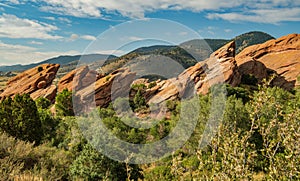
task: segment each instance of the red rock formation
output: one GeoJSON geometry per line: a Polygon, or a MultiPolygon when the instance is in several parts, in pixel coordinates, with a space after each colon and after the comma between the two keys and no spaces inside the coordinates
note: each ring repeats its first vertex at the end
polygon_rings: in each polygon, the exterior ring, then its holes
{"type": "Polygon", "coordinates": [[[77,101],[76,102],[76,111],[80,111],[85,110],[96,103],[96,106],[104,107],[108,106],[112,99],[114,98],[118,98],[119,96],[124,97],[128,96],[129,91],[131,87],[131,85],[135,78],[136,74],[132,72],[128,71],[130,70],[126,68],[124,69],[119,69],[113,72],[107,76],[99,79],[93,84],[90,85],[86,87],[80,87],[76,92],[77,101]]]}
{"type": "Polygon", "coordinates": [[[35,99],[39,97],[44,97],[48,98],[52,101],[54,100],[56,91],[56,87],[51,86],[53,81],[60,66],[59,64],[45,64],[41,65],[38,65],[40,66],[28,70],[14,77],[7,82],[7,86],[5,90],[0,94],[0,98],[3,99],[4,97],[8,97],[12,96],[12,97],[17,94],[24,94],[26,93],[31,95],[31,97],[35,99]]]}
{"type": "Polygon", "coordinates": [[[241,72],[245,74],[251,74],[255,75],[259,79],[265,78],[268,76],[266,71],[264,70],[263,66],[265,66],[270,70],[274,70],[279,76],[278,78],[274,79],[273,84],[282,88],[291,89],[295,87],[295,85],[299,85],[299,82],[297,82],[297,78],[300,74],[300,34],[291,34],[275,40],[270,40],[265,43],[251,46],[245,49],[239,54],[236,56],[236,60],[241,72]]]}
{"type": "Polygon", "coordinates": [[[161,103],[165,101],[184,97],[191,93],[195,91],[200,94],[204,94],[208,93],[210,87],[218,83],[227,83],[236,86],[240,83],[241,77],[238,71],[234,56],[235,56],[235,42],[230,42],[212,54],[210,58],[191,67],[186,70],[176,78],[175,78],[157,83],[157,85],[149,90],[147,90],[146,97],[149,103],[161,103]]]}
{"type": "Polygon", "coordinates": [[[57,87],[55,85],[51,85],[51,86],[46,87],[48,88],[44,88],[38,89],[38,90],[34,92],[30,95],[34,100],[42,96],[42,97],[47,98],[47,99],[52,101],[52,103],[55,99],[57,92],[57,87]]]}
{"type": "Polygon", "coordinates": [[[58,84],[58,92],[60,92],[65,89],[66,89],[70,90],[68,91],[79,90],[88,86],[95,82],[96,82],[97,79],[101,78],[101,76],[98,72],[91,70],[90,70],[88,66],[82,66],[72,71],[61,78],[58,84]]]}

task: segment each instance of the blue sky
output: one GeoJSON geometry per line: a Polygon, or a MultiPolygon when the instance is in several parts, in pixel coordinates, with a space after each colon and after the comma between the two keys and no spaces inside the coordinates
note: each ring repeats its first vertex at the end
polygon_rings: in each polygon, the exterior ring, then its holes
{"type": "Polygon", "coordinates": [[[292,33],[299,33],[300,23],[300,1],[290,0],[233,0],[229,1],[217,0],[206,1],[202,0],[121,0],[0,0],[0,65],[21,64],[26,64],[61,55],[72,55],[86,53],[113,53],[119,55],[123,54],[139,46],[155,44],[173,44],[196,38],[199,33],[198,37],[230,39],[238,35],[251,31],[263,31],[277,38],[292,33]],[[154,21],[147,24],[151,18],[169,20],[173,22],[161,21],[154,21]],[[140,41],[147,38],[152,39],[156,37],[157,41],[140,41]],[[134,24],[135,20],[141,20],[134,24]]]}

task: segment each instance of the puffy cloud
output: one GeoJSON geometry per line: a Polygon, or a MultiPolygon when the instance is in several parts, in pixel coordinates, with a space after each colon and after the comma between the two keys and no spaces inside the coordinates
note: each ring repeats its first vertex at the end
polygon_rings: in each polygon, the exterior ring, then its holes
{"type": "Polygon", "coordinates": [[[25,38],[46,39],[51,39],[53,40],[62,38],[61,36],[53,35],[51,33],[59,29],[55,26],[48,24],[32,20],[26,19],[22,19],[14,15],[7,14],[3,14],[1,15],[0,16],[0,37],[13,38],[25,38]]]}
{"type": "Polygon", "coordinates": [[[94,36],[88,35],[85,35],[81,36],[82,39],[91,41],[95,41],[97,38],[94,36]]]}
{"type": "Polygon", "coordinates": [[[71,23],[73,22],[67,18],[61,17],[59,17],[58,20],[62,22],[70,24],[71,23]]]}
{"type": "Polygon", "coordinates": [[[240,12],[220,13],[211,13],[207,15],[207,18],[212,19],[222,19],[230,21],[244,21],[262,23],[266,23],[277,24],[283,21],[300,21],[300,8],[281,8],[279,9],[261,9],[251,10],[247,12],[240,12]]]}
{"type": "Polygon", "coordinates": [[[85,35],[71,34],[70,38],[66,40],[69,41],[74,41],[80,39],[91,41],[95,41],[97,38],[95,36],[89,35],[85,35]]]}
{"type": "Polygon", "coordinates": [[[79,35],[75,34],[71,34],[70,39],[72,41],[73,41],[79,38],[79,35]]]}

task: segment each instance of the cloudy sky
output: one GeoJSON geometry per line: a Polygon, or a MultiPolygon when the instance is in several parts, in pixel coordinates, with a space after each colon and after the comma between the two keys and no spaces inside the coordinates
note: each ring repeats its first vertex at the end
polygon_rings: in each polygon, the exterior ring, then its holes
{"type": "MultiPolygon", "coordinates": [[[[300,1],[292,0],[232,0],[230,1],[220,0],[117,0],[0,0],[0,65],[21,64],[25,64],[42,60],[60,55],[72,55],[84,53],[90,43],[100,38],[103,32],[109,31],[123,23],[140,19],[145,20],[153,18],[165,19],[180,23],[185,26],[198,33],[201,37],[208,38],[217,38],[230,39],[237,35],[251,31],[263,31],[268,33],[277,38],[284,35],[292,33],[299,33],[300,25],[300,1]]],[[[178,31],[168,31],[168,36],[181,40],[188,40],[187,31],[182,30],[178,31]],[[186,39],[178,39],[179,36],[186,37],[186,39]]],[[[113,46],[107,46],[97,53],[113,53],[119,55],[131,50],[130,48],[118,49],[112,49],[113,46]]],[[[140,37],[130,33],[127,35],[125,34],[117,40],[114,36],[114,42],[122,42],[125,35],[129,41],[140,41],[140,37]]],[[[164,22],[161,26],[161,32],[166,30],[164,22]]],[[[151,31],[151,27],[145,27],[146,31],[151,31]]],[[[167,28],[172,30],[172,25],[167,28]]],[[[133,26],[132,31],[136,30],[133,26]]],[[[160,32],[159,28],[156,33],[160,32]]]]}

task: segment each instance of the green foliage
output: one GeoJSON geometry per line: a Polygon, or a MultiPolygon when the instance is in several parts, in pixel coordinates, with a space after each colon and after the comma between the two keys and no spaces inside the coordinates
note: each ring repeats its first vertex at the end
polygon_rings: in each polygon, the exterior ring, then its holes
{"type": "Polygon", "coordinates": [[[40,121],[41,121],[41,125],[40,129],[42,130],[43,134],[43,136],[42,141],[44,142],[48,142],[48,141],[52,142],[55,137],[56,133],[56,130],[59,123],[59,121],[58,119],[53,117],[50,111],[46,109],[40,109],[42,108],[38,109],[38,113],[40,121]]]}
{"type": "Polygon", "coordinates": [[[35,100],[37,108],[40,109],[48,109],[51,105],[51,103],[48,99],[41,97],[35,100]]]}
{"type": "Polygon", "coordinates": [[[76,160],[73,163],[70,169],[71,175],[74,179],[95,180],[126,180],[127,176],[127,174],[125,164],[119,163],[115,161],[111,160],[95,150],[89,145],[88,144],[84,146],[83,150],[76,160]]]}
{"type": "Polygon", "coordinates": [[[55,106],[57,113],[57,115],[62,116],[74,116],[73,106],[72,99],[72,92],[67,90],[68,89],[64,89],[63,91],[56,96],[56,102],[55,106]]]}
{"type": "Polygon", "coordinates": [[[66,180],[68,177],[68,165],[70,165],[71,160],[66,152],[62,151],[42,145],[36,147],[31,143],[27,143],[23,141],[18,140],[5,134],[0,134],[0,170],[1,180],[52,180],[66,180]]]}
{"type": "Polygon", "coordinates": [[[170,180],[174,180],[174,177],[171,172],[171,168],[167,166],[163,165],[159,166],[156,166],[154,167],[150,170],[145,173],[145,180],[150,180],[148,181],[157,180],[166,181],[170,180]]]}
{"type": "Polygon", "coordinates": [[[146,89],[146,85],[144,84],[134,84],[130,87],[134,90],[137,91],[142,91],[146,89]]]}
{"type": "Polygon", "coordinates": [[[13,136],[19,139],[32,142],[40,143],[43,133],[41,129],[41,123],[35,102],[31,99],[29,95],[25,94],[23,95],[15,95],[14,99],[8,98],[1,102],[0,107],[0,129],[13,136]]]}
{"type": "Polygon", "coordinates": [[[71,156],[75,157],[81,152],[83,147],[86,143],[86,141],[83,136],[79,127],[78,126],[77,121],[75,117],[64,117],[63,119],[59,121],[59,123],[56,128],[55,136],[52,141],[51,140],[53,146],[69,151],[73,155],[71,156]]]}
{"type": "Polygon", "coordinates": [[[270,88],[263,86],[251,96],[246,103],[239,98],[234,94],[228,97],[223,120],[219,126],[215,135],[206,147],[200,149],[198,140],[201,140],[203,127],[209,116],[210,96],[200,96],[200,103],[201,107],[198,125],[189,141],[183,148],[173,155],[172,160],[164,161],[159,161],[153,169],[151,165],[144,173],[147,180],[187,180],[191,179],[200,180],[296,180],[300,179],[300,168],[299,164],[300,156],[300,149],[299,145],[300,137],[300,106],[299,102],[300,98],[300,93],[296,91],[295,95],[276,87],[270,88]],[[196,153],[192,150],[196,149],[196,153]]]}
{"type": "MultiPolygon", "coordinates": [[[[169,112],[167,117],[157,121],[150,118],[141,119],[148,122],[154,121],[155,125],[149,129],[133,128],[124,123],[137,123],[141,120],[125,114],[117,115],[111,104],[108,108],[99,108],[90,114],[99,114],[103,123],[112,134],[127,142],[138,144],[152,143],[165,137],[172,131],[183,113],[181,109],[184,108],[188,120],[198,116],[198,122],[193,134],[184,146],[167,157],[154,163],[143,165],[131,165],[111,160],[90,146],[85,138],[96,137],[91,142],[95,144],[102,144],[97,140],[104,133],[99,130],[99,120],[91,120],[80,117],[67,116],[72,107],[72,93],[66,90],[58,96],[56,104],[61,106],[59,116],[53,117],[49,109],[49,102],[41,98],[35,102],[27,95],[17,95],[14,99],[8,98],[0,102],[0,175],[2,180],[136,180],[140,179],[151,180],[300,180],[300,174],[300,90],[296,90],[292,93],[276,87],[271,88],[265,85],[257,87],[257,92],[246,88],[215,85],[208,95],[199,95],[198,99],[200,108],[198,115],[192,112],[195,105],[189,101],[171,101],[165,102],[169,112]],[[204,130],[211,127],[206,123],[210,118],[221,122],[211,128],[212,139],[207,141],[207,146],[200,145],[204,130]],[[219,109],[224,106],[225,110],[211,109],[212,101],[216,101],[219,109]],[[211,117],[213,112],[218,116],[211,117]],[[227,96],[221,94],[227,91],[227,96]],[[29,143],[34,142],[43,144],[29,143]]],[[[134,88],[136,93],[131,103],[137,110],[147,107],[143,94],[145,87],[141,85],[134,88]]],[[[128,99],[120,99],[115,102],[122,108],[128,103],[128,99]]],[[[117,149],[118,145],[112,143],[112,148],[117,149]]],[[[149,150],[139,150],[143,153],[149,153],[149,150]]],[[[156,152],[164,148],[157,148],[156,152]]],[[[179,130],[178,135],[182,134],[179,130]]]]}
{"type": "Polygon", "coordinates": [[[148,89],[150,89],[156,86],[158,84],[154,81],[150,83],[149,82],[148,89]]]}
{"type": "Polygon", "coordinates": [[[138,90],[134,97],[133,102],[134,108],[137,109],[145,108],[147,106],[146,101],[140,90],[138,90]]]}

